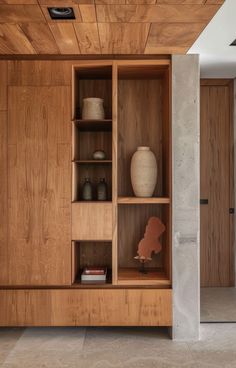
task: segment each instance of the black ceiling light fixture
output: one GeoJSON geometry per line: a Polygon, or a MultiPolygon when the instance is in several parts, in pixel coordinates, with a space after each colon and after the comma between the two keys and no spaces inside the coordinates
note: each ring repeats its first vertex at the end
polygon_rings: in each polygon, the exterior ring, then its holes
{"type": "Polygon", "coordinates": [[[236,39],[229,45],[232,46],[236,46],[236,39]]]}
{"type": "Polygon", "coordinates": [[[51,19],[55,20],[70,19],[75,19],[75,16],[74,11],[72,7],[48,7],[48,9],[51,19]]]}

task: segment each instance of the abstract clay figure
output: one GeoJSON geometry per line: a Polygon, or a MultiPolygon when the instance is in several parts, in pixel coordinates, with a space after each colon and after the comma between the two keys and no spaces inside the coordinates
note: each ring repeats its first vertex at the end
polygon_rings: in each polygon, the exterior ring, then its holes
{"type": "Polygon", "coordinates": [[[145,231],[144,238],[142,238],[138,245],[138,256],[134,257],[136,259],[140,260],[142,263],[150,261],[152,259],[151,256],[153,251],[156,254],[160,252],[162,247],[159,238],[165,230],[165,226],[158,217],[150,217],[147,224],[145,231]]]}

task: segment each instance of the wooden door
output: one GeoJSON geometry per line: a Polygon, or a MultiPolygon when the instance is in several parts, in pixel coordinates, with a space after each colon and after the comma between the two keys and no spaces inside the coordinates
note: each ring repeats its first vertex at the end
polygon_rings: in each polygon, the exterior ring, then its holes
{"type": "Polygon", "coordinates": [[[63,285],[71,283],[71,174],[70,170],[71,152],[70,99],[70,87],[39,87],[21,86],[19,87],[9,87],[8,92],[8,224],[7,255],[1,263],[3,270],[0,284],[17,285],[63,285]]]}
{"type": "Polygon", "coordinates": [[[230,209],[233,205],[233,128],[232,109],[233,86],[231,81],[219,80],[203,80],[201,84],[201,287],[207,287],[234,286],[233,218],[233,214],[230,214],[230,209]]]}

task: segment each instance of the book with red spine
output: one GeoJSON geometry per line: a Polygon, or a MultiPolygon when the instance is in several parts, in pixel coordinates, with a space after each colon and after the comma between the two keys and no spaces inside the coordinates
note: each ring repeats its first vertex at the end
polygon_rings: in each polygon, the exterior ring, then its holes
{"type": "Polygon", "coordinates": [[[91,275],[102,275],[106,274],[106,267],[85,267],[83,271],[84,274],[91,275]]]}
{"type": "Polygon", "coordinates": [[[105,267],[85,267],[81,275],[81,283],[105,283],[107,278],[107,268],[105,267]]]}

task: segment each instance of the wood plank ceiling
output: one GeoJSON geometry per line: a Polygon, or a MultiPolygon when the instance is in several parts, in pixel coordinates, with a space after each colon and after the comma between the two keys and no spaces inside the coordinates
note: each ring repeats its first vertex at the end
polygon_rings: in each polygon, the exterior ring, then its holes
{"type": "Polygon", "coordinates": [[[224,1],[220,0],[0,0],[0,54],[100,54],[161,54],[186,53],[191,46],[215,14],[224,1]],[[72,6],[76,15],[76,20],[59,21],[51,20],[47,11],[47,6],[72,6]]]}

